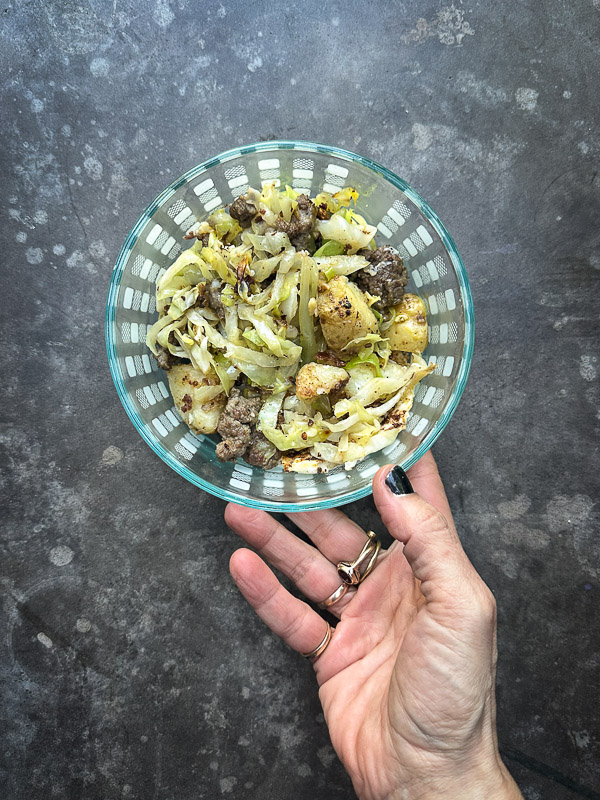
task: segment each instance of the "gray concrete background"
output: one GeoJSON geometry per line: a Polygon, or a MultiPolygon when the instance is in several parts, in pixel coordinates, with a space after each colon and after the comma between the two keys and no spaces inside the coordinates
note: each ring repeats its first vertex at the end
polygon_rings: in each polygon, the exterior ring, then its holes
{"type": "MultiPolygon", "coordinates": [[[[234,145],[270,138],[300,138],[340,145],[378,160],[412,183],[432,203],[455,237],[470,274],[476,307],[477,350],[465,398],[435,449],[466,550],[496,595],[499,607],[498,719],[501,748],[527,799],[600,797],[599,641],[598,404],[599,161],[599,0],[484,2],[320,2],[252,4],[182,0],[5,1],[0,7],[2,338],[2,701],[0,796],[9,800],[53,798],[150,800],[346,798],[353,793],[328,741],[310,667],[262,628],[232,585],[226,566],[237,539],[223,524],[223,503],[189,486],[154,456],[129,423],[109,378],[103,335],[104,306],[112,263],[139,211],[173,178],[200,161],[234,145]]],[[[346,508],[364,526],[381,527],[371,499],[346,508]]]]}

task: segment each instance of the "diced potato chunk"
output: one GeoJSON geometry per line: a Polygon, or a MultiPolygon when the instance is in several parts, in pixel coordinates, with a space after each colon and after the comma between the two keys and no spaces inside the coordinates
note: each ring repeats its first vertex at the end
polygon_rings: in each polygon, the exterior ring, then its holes
{"type": "Polygon", "coordinates": [[[324,474],[339,465],[331,464],[319,458],[312,456],[308,450],[297,452],[293,452],[283,455],[281,461],[285,472],[295,472],[303,474],[324,474]]]}
{"type": "Polygon", "coordinates": [[[176,406],[183,419],[194,432],[208,434],[216,432],[219,418],[226,404],[227,399],[217,375],[213,373],[206,375],[189,364],[180,364],[172,367],[167,373],[170,389],[176,406]]]}
{"type": "MultiPolygon", "coordinates": [[[[324,337],[329,347],[335,351],[340,351],[354,339],[379,332],[377,319],[368,305],[365,296],[358,287],[344,276],[336,276],[327,283],[320,284],[319,288],[317,309],[324,337]]],[[[358,345],[347,348],[346,353],[358,351],[362,345],[358,345]]]]}
{"type": "Polygon", "coordinates": [[[311,362],[302,366],[296,377],[296,394],[299,399],[304,400],[310,400],[320,395],[329,394],[334,391],[337,391],[344,387],[349,379],[348,373],[343,369],[338,367],[311,362]]]}
{"type": "Polygon", "coordinates": [[[399,304],[394,307],[395,318],[393,323],[387,332],[391,351],[422,352],[426,349],[428,342],[428,330],[425,305],[423,301],[418,295],[407,293],[399,304]]]}

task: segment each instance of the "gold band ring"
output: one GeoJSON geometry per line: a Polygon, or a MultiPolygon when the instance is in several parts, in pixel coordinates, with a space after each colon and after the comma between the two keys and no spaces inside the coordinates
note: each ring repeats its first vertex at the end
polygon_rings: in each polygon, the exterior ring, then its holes
{"type": "Polygon", "coordinates": [[[344,597],[350,587],[348,583],[343,583],[328,597],[322,601],[317,604],[318,608],[323,610],[329,608],[344,597]]]}
{"type": "Polygon", "coordinates": [[[381,545],[377,539],[376,534],[372,531],[368,531],[367,534],[368,539],[357,558],[353,562],[344,561],[340,561],[337,565],[338,574],[344,583],[350,586],[357,586],[366,576],[366,571],[362,576],[359,568],[361,564],[367,557],[372,556],[367,569],[370,573],[373,567],[381,545]]]}
{"type": "Polygon", "coordinates": [[[339,562],[337,565],[338,573],[343,580],[343,582],[335,591],[324,600],[316,604],[319,608],[324,610],[330,607],[343,598],[350,588],[355,587],[363,581],[370,574],[374,567],[381,548],[381,543],[372,530],[367,533],[368,540],[358,557],[354,562],[339,562]],[[370,559],[362,575],[358,568],[363,560],[370,555],[370,559]]]}
{"type": "Polygon", "coordinates": [[[359,583],[362,583],[368,576],[374,567],[381,548],[381,542],[378,540],[376,540],[375,548],[370,560],[369,561],[365,570],[362,574],[359,583]]]}
{"type": "Polygon", "coordinates": [[[303,657],[307,659],[316,660],[323,652],[327,647],[330,642],[332,635],[332,629],[329,623],[326,622],[327,627],[325,635],[323,639],[319,645],[312,651],[308,653],[302,653],[303,657]]]}

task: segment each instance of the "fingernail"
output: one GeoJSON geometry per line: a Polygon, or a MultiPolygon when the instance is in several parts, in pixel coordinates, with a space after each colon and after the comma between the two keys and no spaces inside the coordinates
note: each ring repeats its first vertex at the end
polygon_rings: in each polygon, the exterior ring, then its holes
{"type": "Polygon", "coordinates": [[[392,493],[396,495],[404,495],[414,493],[411,483],[403,469],[399,466],[395,466],[388,474],[385,480],[385,483],[392,493]]]}

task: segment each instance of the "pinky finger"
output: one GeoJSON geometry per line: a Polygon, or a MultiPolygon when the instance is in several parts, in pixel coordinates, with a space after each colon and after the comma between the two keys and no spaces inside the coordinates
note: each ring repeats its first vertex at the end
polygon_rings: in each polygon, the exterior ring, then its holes
{"type": "Polygon", "coordinates": [[[323,640],[328,629],[327,624],[318,614],[305,603],[291,595],[281,584],[274,574],[259,556],[247,549],[238,549],[232,556],[230,562],[230,572],[242,594],[265,624],[295,650],[303,654],[312,652],[323,640]]]}

